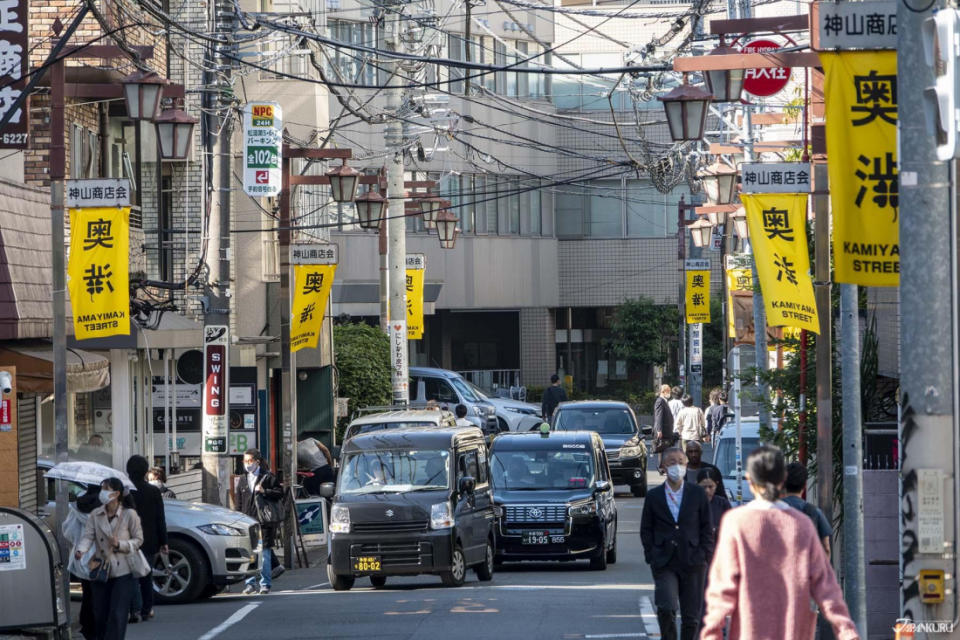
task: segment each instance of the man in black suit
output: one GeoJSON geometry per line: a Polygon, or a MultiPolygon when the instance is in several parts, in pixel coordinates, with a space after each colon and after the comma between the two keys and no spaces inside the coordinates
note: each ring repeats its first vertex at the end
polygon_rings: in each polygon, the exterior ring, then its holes
{"type": "Polygon", "coordinates": [[[660,470],[666,472],[667,478],[665,483],[650,490],[644,503],[641,520],[640,533],[646,562],[651,566],[655,587],[655,601],[662,640],[677,640],[677,630],[675,621],[678,601],[681,615],[681,640],[693,640],[697,637],[703,597],[704,567],[712,554],[715,541],[711,524],[709,504],[704,490],[696,484],[685,482],[686,458],[681,448],[669,447],[661,456],[660,470]]]}
{"type": "MultiPolygon", "coordinates": [[[[131,492],[142,527],[143,541],[140,549],[152,567],[158,553],[168,553],[168,544],[163,496],[160,490],[147,482],[146,475],[149,469],[149,463],[143,456],[135,455],[129,458],[126,464],[126,470],[137,491],[131,492]]],[[[132,601],[135,610],[131,610],[129,622],[152,619],[154,615],[154,587],[152,574],[139,578],[139,591],[132,601]]]]}
{"type": "Polygon", "coordinates": [[[673,445],[674,441],[674,421],[672,409],[669,405],[669,401],[671,397],[671,387],[664,383],[660,388],[660,393],[654,404],[654,433],[657,443],[657,450],[661,450],[673,445]]]}

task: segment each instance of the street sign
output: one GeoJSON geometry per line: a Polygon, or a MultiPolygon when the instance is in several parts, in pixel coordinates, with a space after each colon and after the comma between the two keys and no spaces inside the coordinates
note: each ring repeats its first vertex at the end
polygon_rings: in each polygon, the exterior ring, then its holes
{"type": "MultiPolygon", "coordinates": [[[[777,67],[773,68],[753,68],[745,70],[743,87],[745,91],[755,96],[762,97],[772,96],[784,89],[790,80],[791,68],[785,67],[777,67]]],[[[779,49],[780,45],[772,40],[764,39],[758,39],[746,44],[742,49],[742,53],[769,53],[779,49]]]]}
{"type": "Polygon", "coordinates": [[[203,453],[228,454],[228,416],[227,412],[228,370],[229,331],[226,325],[206,325],[204,329],[204,372],[202,433],[203,437],[203,453]]]}
{"type": "MultiPolygon", "coordinates": [[[[25,89],[29,76],[29,44],[28,39],[30,32],[28,21],[30,6],[29,0],[7,0],[0,5],[0,29],[3,33],[0,43],[0,119],[4,118],[25,89]]],[[[28,100],[18,107],[0,133],[0,149],[27,149],[29,139],[29,117],[28,100]]]]}
{"type": "Polygon", "coordinates": [[[317,244],[295,244],[290,246],[290,264],[319,264],[334,265],[338,264],[338,245],[335,243],[321,243],[317,244]]]}
{"type": "Polygon", "coordinates": [[[706,259],[685,259],[684,266],[686,271],[706,270],[710,270],[710,260],[706,259]]]}
{"type": "Polygon", "coordinates": [[[130,188],[128,179],[97,178],[99,179],[66,179],[65,202],[67,208],[120,207],[130,207],[130,188]]]}
{"type": "Polygon", "coordinates": [[[421,270],[425,269],[425,254],[406,254],[406,269],[411,270],[421,270]]]}
{"type": "Polygon", "coordinates": [[[409,402],[409,381],[406,375],[407,371],[408,342],[406,320],[391,321],[390,326],[391,350],[391,365],[393,369],[393,385],[392,390],[394,403],[405,404],[409,402]]]}
{"type": "Polygon", "coordinates": [[[690,373],[697,373],[701,372],[702,364],[702,346],[702,329],[703,325],[700,323],[690,324],[689,339],[689,357],[690,373]]]}
{"type": "Polygon", "coordinates": [[[897,0],[864,0],[856,2],[815,2],[811,4],[812,48],[818,51],[857,50],[895,50],[897,46],[897,0]]]}
{"type": "Polygon", "coordinates": [[[809,193],[811,189],[811,169],[809,163],[746,163],[741,166],[741,188],[743,193],[809,193]]]}
{"type": "Polygon", "coordinates": [[[281,191],[282,169],[281,165],[282,153],[282,111],[278,104],[271,102],[256,102],[244,104],[243,111],[244,166],[243,177],[243,188],[245,193],[252,196],[275,196],[281,191]]]}

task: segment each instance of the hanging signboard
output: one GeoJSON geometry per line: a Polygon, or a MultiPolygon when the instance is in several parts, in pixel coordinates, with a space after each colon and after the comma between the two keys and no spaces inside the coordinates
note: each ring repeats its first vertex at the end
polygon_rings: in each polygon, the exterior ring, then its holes
{"type": "Polygon", "coordinates": [[[290,351],[294,353],[305,348],[316,348],[322,331],[322,326],[326,311],[328,298],[331,291],[337,264],[299,264],[294,266],[293,288],[293,297],[291,311],[290,351]]]}
{"type": "Polygon", "coordinates": [[[302,264],[338,264],[338,245],[335,243],[322,243],[320,244],[295,244],[290,246],[290,263],[295,265],[302,264]]]}
{"type": "Polygon", "coordinates": [[[229,377],[228,359],[229,339],[228,327],[224,325],[205,325],[204,330],[204,373],[202,433],[203,439],[203,453],[228,454],[228,414],[227,410],[229,377]]]}
{"type": "Polygon", "coordinates": [[[741,188],[743,193],[809,193],[811,189],[811,172],[809,163],[746,163],[741,166],[741,188]]]}
{"type": "Polygon", "coordinates": [[[892,51],[820,53],[825,73],[824,91],[826,103],[826,141],[830,152],[829,173],[833,228],[833,251],[836,282],[869,286],[898,286],[900,266],[898,205],[899,201],[899,177],[897,163],[897,53],[892,51]]]}
{"type": "Polygon", "coordinates": [[[731,311],[727,313],[728,321],[728,337],[734,339],[745,332],[741,330],[738,335],[736,320],[738,316],[735,312],[738,306],[735,302],[735,296],[742,295],[750,296],[751,302],[751,310],[750,317],[752,321],[752,302],[753,284],[751,259],[749,255],[743,254],[726,255],[725,269],[727,288],[727,308],[731,311]]]}
{"type": "Polygon", "coordinates": [[[243,188],[245,193],[252,196],[275,196],[281,191],[282,169],[281,165],[282,151],[282,111],[278,104],[271,102],[256,102],[244,104],[243,111],[244,168],[243,175],[243,188]]]}
{"type": "Polygon", "coordinates": [[[424,254],[407,254],[406,259],[406,290],[407,312],[407,335],[408,339],[418,340],[422,338],[424,327],[424,293],[425,259],[424,254]]]}
{"type": "MultiPolygon", "coordinates": [[[[744,75],[743,89],[754,96],[763,97],[773,96],[785,88],[790,79],[792,69],[787,67],[775,67],[771,68],[751,68],[745,70],[744,75]]],[[[744,45],[741,53],[767,53],[774,52],[780,48],[779,44],[771,40],[765,39],[758,39],[744,45]]]]}
{"type": "MultiPolygon", "coordinates": [[[[28,0],[6,0],[0,4],[0,59],[0,119],[6,117],[26,87],[29,76],[29,48],[28,44],[30,4],[28,0]]],[[[0,133],[0,149],[27,149],[29,140],[29,98],[14,111],[9,120],[0,133]]]]}
{"type": "Polygon", "coordinates": [[[117,208],[92,208],[70,209],[70,249],[67,272],[75,335],[78,340],[130,334],[129,249],[129,207],[117,208]]]}
{"type": "Polygon", "coordinates": [[[710,323],[710,261],[701,259],[687,259],[685,263],[686,293],[685,298],[686,324],[710,323]]]}
{"type": "Polygon", "coordinates": [[[394,373],[392,390],[394,403],[409,403],[409,381],[407,377],[407,356],[408,350],[406,321],[391,321],[390,326],[391,352],[391,363],[394,373]]]}
{"type": "Polygon", "coordinates": [[[768,326],[785,326],[796,327],[819,333],[819,322],[810,271],[805,224],[808,194],[742,194],[741,199],[746,210],[751,243],[764,302],[768,326]]]}
{"type": "Polygon", "coordinates": [[[811,7],[811,28],[812,48],[818,51],[829,51],[858,49],[865,50],[895,50],[897,46],[897,0],[863,0],[856,2],[812,2],[811,7]]]}
{"type": "Polygon", "coordinates": [[[690,324],[689,333],[689,365],[691,374],[702,372],[702,329],[703,325],[700,323],[690,324]]]}
{"type": "Polygon", "coordinates": [[[72,208],[111,207],[130,207],[130,188],[128,179],[101,178],[103,179],[66,179],[65,196],[65,207],[72,208]]]}

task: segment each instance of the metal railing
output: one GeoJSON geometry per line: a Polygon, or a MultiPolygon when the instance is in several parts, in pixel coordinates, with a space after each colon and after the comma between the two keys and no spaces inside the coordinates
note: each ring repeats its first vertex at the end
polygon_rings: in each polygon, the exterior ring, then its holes
{"type": "Polygon", "coordinates": [[[521,395],[525,396],[525,389],[520,385],[520,369],[493,369],[489,370],[475,370],[457,371],[460,375],[492,396],[514,397],[516,399],[522,399],[515,396],[521,395]]]}
{"type": "Polygon", "coordinates": [[[899,442],[896,422],[866,422],[864,426],[863,461],[863,469],[887,469],[894,470],[898,469],[899,461],[899,442]]]}

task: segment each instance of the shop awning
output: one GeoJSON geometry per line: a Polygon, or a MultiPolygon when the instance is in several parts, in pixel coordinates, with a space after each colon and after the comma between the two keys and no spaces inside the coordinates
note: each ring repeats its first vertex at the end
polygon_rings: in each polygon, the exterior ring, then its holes
{"type": "MultiPolygon", "coordinates": [[[[0,369],[5,364],[15,366],[17,371],[17,389],[22,392],[53,393],[53,356],[52,345],[48,342],[20,341],[16,343],[7,342],[0,344],[0,369]]],[[[109,358],[87,351],[67,348],[67,390],[71,393],[93,392],[106,387],[110,384],[109,358]]]]}

